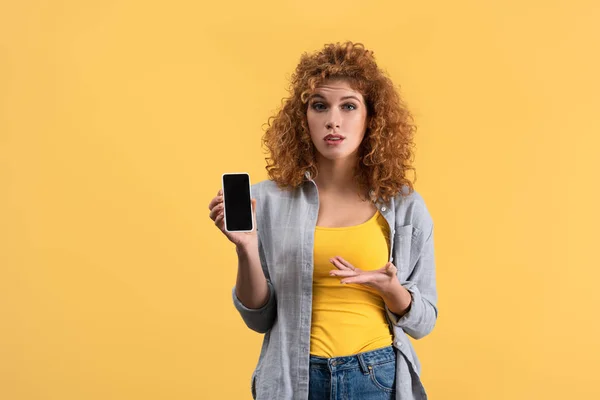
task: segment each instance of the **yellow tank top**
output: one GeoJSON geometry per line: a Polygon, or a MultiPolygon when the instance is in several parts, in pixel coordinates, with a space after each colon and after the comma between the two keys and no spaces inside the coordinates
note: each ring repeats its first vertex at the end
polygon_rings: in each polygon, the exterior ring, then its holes
{"type": "Polygon", "coordinates": [[[377,349],[391,345],[392,341],[392,334],[386,319],[383,299],[373,290],[358,284],[340,284],[341,278],[329,276],[329,272],[337,268],[328,260],[335,256],[340,256],[361,270],[374,270],[382,267],[389,261],[389,226],[378,210],[367,222],[355,226],[338,228],[316,227],[314,242],[314,261],[312,317],[310,354],[327,358],[349,355],[377,349]]]}

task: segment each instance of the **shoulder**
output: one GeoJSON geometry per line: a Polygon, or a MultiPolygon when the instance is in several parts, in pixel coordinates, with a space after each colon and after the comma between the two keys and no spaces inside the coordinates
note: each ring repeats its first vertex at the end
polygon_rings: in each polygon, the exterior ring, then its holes
{"type": "Polygon", "coordinates": [[[259,208],[268,204],[272,207],[276,207],[281,204],[290,202],[291,199],[298,198],[301,191],[301,188],[291,189],[281,188],[273,180],[263,180],[251,186],[251,196],[256,198],[259,208]]]}
{"type": "Polygon", "coordinates": [[[256,219],[259,230],[270,231],[273,226],[279,227],[282,222],[282,218],[295,214],[301,209],[303,202],[302,196],[299,195],[301,191],[297,189],[287,189],[279,187],[273,180],[263,180],[251,186],[251,196],[256,199],[256,219]]]}
{"type": "Polygon", "coordinates": [[[396,216],[396,226],[402,226],[409,225],[421,232],[430,232],[433,228],[433,220],[425,201],[422,195],[415,190],[409,192],[408,187],[405,186],[402,193],[399,193],[394,199],[394,204],[396,216]]]}
{"type": "Polygon", "coordinates": [[[275,195],[280,194],[284,189],[279,188],[275,182],[271,180],[263,180],[252,185],[251,188],[251,196],[257,198],[257,202],[261,198],[266,198],[275,195]]]}

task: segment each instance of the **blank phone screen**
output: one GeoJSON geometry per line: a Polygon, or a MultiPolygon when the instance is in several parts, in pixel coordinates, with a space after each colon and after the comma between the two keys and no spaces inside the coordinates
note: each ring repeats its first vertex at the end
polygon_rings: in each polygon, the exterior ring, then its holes
{"type": "Polygon", "coordinates": [[[225,215],[225,223],[228,231],[248,231],[252,230],[252,215],[250,191],[250,183],[248,174],[225,174],[223,177],[223,184],[225,215]]]}

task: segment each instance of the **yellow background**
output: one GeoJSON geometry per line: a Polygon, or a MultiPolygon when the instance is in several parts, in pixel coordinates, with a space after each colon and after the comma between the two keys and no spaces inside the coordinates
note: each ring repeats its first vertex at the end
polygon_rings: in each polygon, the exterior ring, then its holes
{"type": "Polygon", "coordinates": [[[431,399],[599,399],[598,370],[600,361],[598,207],[600,72],[600,6],[597,1],[521,1],[323,2],[303,1],[225,2],[167,1],[2,1],[0,13],[0,400],[61,399],[249,399],[250,375],[256,363],[262,336],[246,329],[230,302],[236,271],[235,248],[210,224],[207,206],[219,187],[221,172],[247,170],[255,183],[265,178],[260,127],[277,108],[300,54],[334,41],[352,40],[365,43],[401,89],[418,122],[417,189],[425,198],[436,224],[436,250],[440,316],[434,333],[415,344],[423,365],[423,379],[431,399]]]}

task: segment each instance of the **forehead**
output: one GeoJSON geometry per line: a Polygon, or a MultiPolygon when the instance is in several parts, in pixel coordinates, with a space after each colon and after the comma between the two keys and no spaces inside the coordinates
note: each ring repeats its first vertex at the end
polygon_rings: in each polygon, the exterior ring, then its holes
{"type": "Polygon", "coordinates": [[[329,81],[325,81],[317,86],[313,92],[313,96],[318,94],[325,97],[342,97],[352,95],[358,97],[359,99],[363,99],[362,94],[358,91],[352,88],[348,82],[344,80],[331,80],[329,81]]]}

